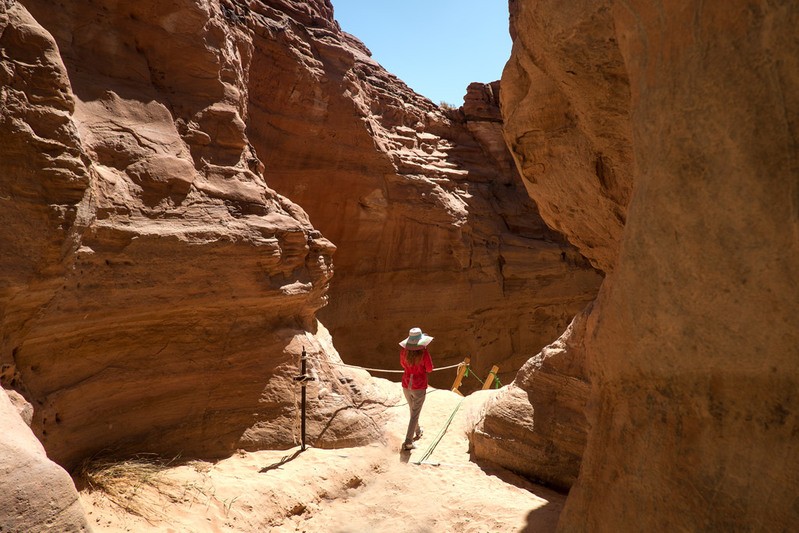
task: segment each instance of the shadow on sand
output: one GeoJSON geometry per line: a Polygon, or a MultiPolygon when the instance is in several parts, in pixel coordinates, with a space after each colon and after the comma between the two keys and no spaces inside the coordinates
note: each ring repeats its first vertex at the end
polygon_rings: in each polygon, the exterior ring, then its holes
{"type": "Polygon", "coordinates": [[[290,455],[285,456],[279,461],[270,465],[264,467],[259,470],[259,473],[265,473],[278,468],[292,461],[298,457],[304,450],[299,449],[290,455]]]}
{"type": "Polygon", "coordinates": [[[519,533],[548,533],[556,531],[557,525],[567,494],[535,483],[500,466],[485,460],[476,460],[472,457],[472,461],[480,467],[486,475],[495,476],[504,482],[526,490],[547,502],[542,505],[531,510],[527,516],[525,528],[519,530],[519,533]]]}
{"type": "Polygon", "coordinates": [[[400,462],[408,464],[411,456],[411,450],[400,449],[400,462]]]}

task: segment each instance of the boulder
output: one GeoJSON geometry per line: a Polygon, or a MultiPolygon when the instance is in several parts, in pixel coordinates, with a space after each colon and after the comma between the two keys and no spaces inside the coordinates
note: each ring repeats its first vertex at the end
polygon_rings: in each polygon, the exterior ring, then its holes
{"type": "Polygon", "coordinates": [[[586,412],[590,387],[584,347],[585,324],[588,313],[587,309],[578,314],[560,338],[546,347],[523,366],[512,383],[502,389],[486,403],[483,413],[469,434],[471,450],[476,459],[491,461],[528,478],[561,490],[569,490],[574,483],[579,471],[588,431],[586,412]]]}
{"type": "Polygon", "coordinates": [[[91,531],[78,498],[78,493],[72,480],[65,470],[48,458],[43,447],[19,415],[4,389],[0,389],[0,422],[4,430],[0,433],[0,521],[3,532],[57,531],[67,533],[91,531]]]}

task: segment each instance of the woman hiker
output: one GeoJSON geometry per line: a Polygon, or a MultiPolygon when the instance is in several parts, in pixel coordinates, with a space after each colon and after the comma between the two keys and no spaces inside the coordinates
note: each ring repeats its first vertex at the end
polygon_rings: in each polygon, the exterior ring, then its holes
{"type": "Polygon", "coordinates": [[[409,336],[399,343],[402,348],[400,352],[400,362],[404,370],[402,381],[403,392],[410,409],[410,418],[402,450],[410,450],[416,448],[412,442],[421,438],[423,431],[419,424],[419,418],[426,395],[426,391],[428,384],[428,378],[427,374],[433,370],[432,360],[427,346],[434,338],[424,334],[420,328],[414,327],[409,332],[409,336]]]}

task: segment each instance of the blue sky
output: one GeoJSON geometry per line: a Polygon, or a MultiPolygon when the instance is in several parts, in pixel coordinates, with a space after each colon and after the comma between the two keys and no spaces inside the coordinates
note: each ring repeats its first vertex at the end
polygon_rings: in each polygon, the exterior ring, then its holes
{"type": "Polygon", "coordinates": [[[458,106],[462,105],[466,88],[472,81],[487,82],[498,80],[510,53],[511,43],[508,31],[508,0],[332,0],[336,17],[343,30],[356,36],[371,50],[373,58],[417,92],[438,103],[442,101],[458,106]]]}

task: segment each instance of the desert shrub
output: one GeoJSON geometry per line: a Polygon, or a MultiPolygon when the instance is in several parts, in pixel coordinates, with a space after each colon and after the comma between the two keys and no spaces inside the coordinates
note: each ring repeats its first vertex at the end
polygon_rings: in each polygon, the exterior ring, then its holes
{"type": "Polygon", "coordinates": [[[88,459],[78,470],[76,476],[89,491],[101,491],[108,500],[117,505],[127,513],[139,516],[149,521],[164,516],[159,508],[163,505],[163,496],[174,502],[178,494],[186,491],[176,482],[163,474],[172,466],[175,460],[165,461],[156,456],[141,455],[126,460],[96,458],[88,459]]]}

